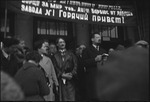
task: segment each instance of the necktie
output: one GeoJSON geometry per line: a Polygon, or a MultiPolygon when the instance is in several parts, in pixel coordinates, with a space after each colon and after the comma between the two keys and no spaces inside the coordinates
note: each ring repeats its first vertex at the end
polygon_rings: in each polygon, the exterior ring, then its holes
{"type": "Polygon", "coordinates": [[[96,48],[99,52],[99,46],[96,46],[96,48]]]}
{"type": "Polygon", "coordinates": [[[10,60],[10,55],[8,55],[7,60],[10,60]]]}
{"type": "Polygon", "coordinates": [[[64,61],[65,57],[64,59],[65,54],[65,50],[61,51],[62,60],[64,61]]]}

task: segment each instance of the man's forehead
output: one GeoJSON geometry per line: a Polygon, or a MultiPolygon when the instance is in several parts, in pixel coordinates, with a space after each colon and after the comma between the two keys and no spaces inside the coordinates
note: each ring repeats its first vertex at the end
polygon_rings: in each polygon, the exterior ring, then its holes
{"type": "Polygon", "coordinates": [[[50,47],[57,47],[53,44],[50,44],[50,47]]]}
{"type": "Polygon", "coordinates": [[[48,42],[44,42],[46,44],[50,44],[48,42]]]}
{"type": "Polygon", "coordinates": [[[59,39],[59,42],[65,42],[64,39],[59,39]]]}
{"type": "Polygon", "coordinates": [[[86,48],[86,46],[84,45],[80,45],[80,48],[86,48]]]}
{"type": "Polygon", "coordinates": [[[49,46],[49,43],[45,42],[41,45],[44,46],[49,46]]]}
{"type": "Polygon", "coordinates": [[[99,34],[94,34],[95,37],[101,37],[101,35],[99,34]]]}

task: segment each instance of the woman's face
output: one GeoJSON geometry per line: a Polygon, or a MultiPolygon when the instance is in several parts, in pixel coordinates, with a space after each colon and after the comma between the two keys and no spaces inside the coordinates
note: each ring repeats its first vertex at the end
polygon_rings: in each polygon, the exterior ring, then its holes
{"type": "Polygon", "coordinates": [[[40,47],[40,52],[43,53],[48,54],[48,49],[49,49],[47,45],[47,41],[45,44],[45,41],[42,45],[41,49],[40,47]]]}

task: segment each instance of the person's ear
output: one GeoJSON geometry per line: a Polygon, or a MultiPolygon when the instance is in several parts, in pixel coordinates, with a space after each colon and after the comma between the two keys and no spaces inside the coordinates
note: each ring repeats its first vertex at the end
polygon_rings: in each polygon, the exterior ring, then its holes
{"type": "Polygon", "coordinates": [[[94,38],[91,38],[92,43],[94,40],[94,38]]]}
{"type": "Polygon", "coordinates": [[[38,47],[37,51],[39,52],[40,50],[38,47]]]}
{"type": "Polygon", "coordinates": [[[59,46],[57,42],[56,46],[58,47],[59,46]]]}

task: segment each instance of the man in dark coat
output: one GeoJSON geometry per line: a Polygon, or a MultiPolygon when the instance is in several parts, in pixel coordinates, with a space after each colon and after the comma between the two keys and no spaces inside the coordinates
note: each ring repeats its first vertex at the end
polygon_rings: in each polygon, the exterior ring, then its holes
{"type": "Polygon", "coordinates": [[[77,68],[77,63],[75,55],[70,51],[66,50],[66,44],[64,39],[62,38],[58,38],[57,41],[58,51],[55,55],[56,62],[55,62],[57,66],[56,67],[56,71],[59,83],[59,91],[60,101],[75,101],[75,86],[74,86],[75,84],[73,78],[75,77],[77,68]]]}
{"type": "Polygon", "coordinates": [[[103,63],[102,53],[103,54],[107,52],[102,48],[99,46],[101,42],[101,35],[97,34],[99,33],[94,33],[91,39],[92,41],[92,45],[88,47],[84,50],[83,49],[83,54],[82,58],[83,58],[84,65],[86,68],[86,85],[85,83],[86,87],[87,95],[87,100],[96,100],[95,93],[96,92],[95,89],[94,84],[95,74],[97,70],[97,63],[103,63]]]}
{"type": "Polygon", "coordinates": [[[86,98],[86,93],[85,89],[86,91],[85,87],[84,83],[85,85],[85,69],[82,58],[82,54],[83,50],[87,47],[86,46],[82,44],[77,46],[75,54],[77,58],[77,65],[78,63],[77,72],[77,77],[75,78],[76,80],[76,100],[79,101],[84,101],[86,98]]]}
{"type": "Polygon", "coordinates": [[[7,73],[11,76],[14,76],[19,68],[22,66],[22,62],[19,61],[21,60],[18,60],[20,56],[23,58],[24,56],[20,55],[18,52],[19,51],[18,48],[19,41],[17,39],[11,38],[5,38],[3,41],[3,46],[0,52],[1,58],[1,70],[2,70],[7,73]]]}

